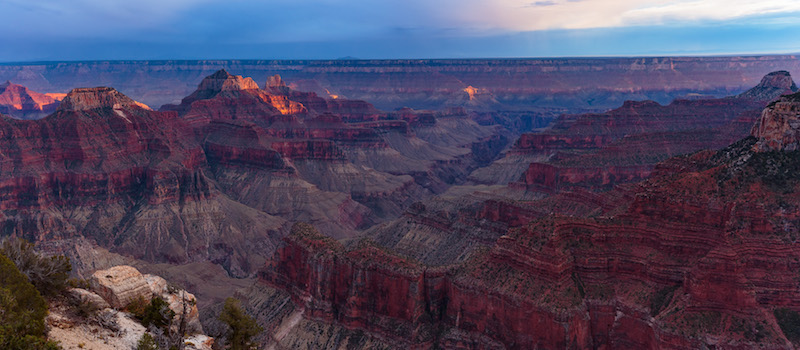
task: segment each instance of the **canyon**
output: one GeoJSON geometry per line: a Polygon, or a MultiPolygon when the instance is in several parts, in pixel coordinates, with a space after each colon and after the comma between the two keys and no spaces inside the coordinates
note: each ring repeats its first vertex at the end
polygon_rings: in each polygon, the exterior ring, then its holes
{"type": "Polygon", "coordinates": [[[235,74],[251,77],[260,82],[278,73],[297,90],[314,92],[327,98],[334,97],[368,101],[382,110],[392,110],[402,107],[418,109],[439,109],[450,106],[464,106],[494,110],[548,108],[559,110],[576,107],[602,110],[617,107],[627,100],[652,100],[665,104],[682,96],[724,96],[736,94],[753,86],[767,73],[780,70],[797,71],[800,65],[795,55],[775,56],[580,58],[429,60],[203,60],[50,62],[0,65],[0,81],[10,80],[38,91],[66,93],[75,86],[112,86],[137,100],[153,106],[176,102],[193,92],[198,81],[222,68],[235,74]]]}
{"type": "Polygon", "coordinates": [[[7,83],[2,106],[27,104],[27,112],[0,110],[0,226],[3,235],[36,241],[42,251],[71,257],[78,277],[87,278],[96,270],[124,264],[176,281],[199,298],[199,319],[213,337],[221,299],[235,295],[266,330],[260,340],[266,348],[464,348],[468,349],[589,348],[793,348],[800,344],[792,317],[800,317],[798,228],[797,163],[800,98],[790,73],[799,64],[794,56],[511,60],[69,62],[0,66],[0,76],[49,93],[70,90],[49,100],[23,86],[7,83]],[[79,84],[115,86],[73,89],[79,84]]]}
{"type": "MultiPolygon", "coordinates": [[[[263,283],[286,292],[307,319],[367,331],[402,348],[653,348],[794,348],[797,325],[784,315],[797,315],[800,299],[797,281],[800,253],[796,245],[798,225],[797,177],[790,175],[797,164],[794,133],[785,133],[796,118],[797,94],[782,97],[765,109],[752,135],[718,151],[707,150],[665,160],[641,183],[616,186],[608,192],[565,191],[535,200],[486,202],[476,208],[462,207],[451,221],[419,223],[457,236],[456,222],[482,222],[482,227],[500,226],[492,240],[485,240],[465,258],[453,255],[445,245],[433,244],[437,237],[410,228],[407,235],[424,235],[422,244],[411,249],[387,246],[384,234],[342,244],[327,237],[308,225],[297,224],[274,257],[259,274],[263,283]],[[777,135],[783,142],[765,149],[777,135]],[[455,256],[447,261],[435,260],[430,256],[455,256]]],[[[402,221],[425,220],[436,214],[411,210],[402,221]]]]}

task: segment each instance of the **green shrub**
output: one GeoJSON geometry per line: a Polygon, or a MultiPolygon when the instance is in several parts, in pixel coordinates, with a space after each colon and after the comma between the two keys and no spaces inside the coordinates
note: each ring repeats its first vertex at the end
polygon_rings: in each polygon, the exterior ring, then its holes
{"type": "Polygon", "coordinates": [[[72,305],[75,312],[79,317],[87,318],[96,315],[100,308],[92,302],[86,298],[81,298],[73,301],[72,305]]]}
{"type": "Polygon", "coordinates": [[[152,335],[148,333],[144,333],[142,337],[139,340],[137,344],[136,350],[158,350],[158,347],[155,340],[152,335]]]}
{"type": "Polygon", "coordinates": [[[17,239],[5,239],[0,246],[0,254],[7,256],[26,277],[42,295],[54,295],[68,288],[67,279],[72,268],[68,258],[62,256],[44,257],[35,252],[33,244],[19,238],[17,239]]]}
{"type": "Polygon", "coordinates": [[[227,324],[230,330],[227,336],[227,343],[231,350],[247,350],[256,348],[258,346],[251,339],[262,332],[263,328],[259,326],[253,318],[248,315],[241,309],[239,301],[233,298],[227,298],[222,311],[218,318],[220,320],[227,324]]]}
{"type": "Polygon", "coordinates": [[[146,328],[152,326],[163,329],[169,326],[176,313],[169,308],[169,304],[160,297],[155,297],[143,308],[139,314],[135,313],[134,314],[146,328]]]}
{"type": "Polygon", "coordinates": [[[143,298],[142,296],[138,296],[127,305],[126,305],[124,309],[132,314],[136,318],[141,320],[144,316],[144,311],[148,304],[148,301],[143,298]]]}
{"type": "Polygon", "coordinates": [[[29,282],[27,277],[20,272],[11,260],[0,253],[0,321],[0,349],[58,349],[57,344],[45,340],[45,328],[44,319],[47,314],[47,303],[33,285],[29,282]]]}
{"type": "Polygon", "coordinates": [[[80,279],[72,278],[67,280],[67,285],[71,288],[79,288],[88,290],[92,289],[89,281],[85,279],[80,279]]]}

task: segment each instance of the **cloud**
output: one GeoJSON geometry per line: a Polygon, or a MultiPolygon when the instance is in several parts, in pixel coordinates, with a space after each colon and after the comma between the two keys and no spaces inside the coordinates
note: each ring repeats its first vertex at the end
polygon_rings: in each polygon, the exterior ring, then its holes
{"type": "Polygon", "coordinates": [[[793,0],[636,0],[542,0],[531,3],[520,2],[515,7],[513,1],[495,1],[480,3],[466,1],[474,14],[466,18],[476,26],[495,27],[515,31],[524,31],[558,29],[578,29],[627,27],[645,25],[669,25],[709,23],[768,16],[792,15],[800,12],[800,2],[793,0]]]}
{"type": "Polygon", "coordinates": [[[383,0],[269,0],[144,0],[130,1],[108,0],[0,0],[0,11],[5,17],[0,28],[18,35],[81,38],[144,35],[187,37],[196,36],[218,36],[225,32],[271,40],[303,40],[382,35],[396,28],[418,28],[433,31],[457,31],[466,36],[537,30],[603,28],[710,21],[726,21],[759,16],[786,14],[800,12],[800,2],[793,0],[540,0],[383,0]]]}
{"type": "Polygon", "coordinates": [[[758,16],[782,14],[790,14],[800,11],[800,2],[795,1],[769,0],[752,1],[748,0],[708,0],[694,1],[677,1],[664,3],[633,9],[622,14],[623,23],[632,25],[651,24],[660,24],[673,22],[700,21],[721,21],[758,16]]]}
{"type": "Polygon", "coordinates": [[[404,45],[416,45],[416,52],[437,52],[444,42],[457,42],[465,47],[472,42],[494,43],[489,38],[533,32],[517,45],[542,46],[536,40],[556,48],[570,38],[585,35],[585,30],[625,28],[655,28],[659,26],[730,26],[745,22],[762,26],[797,26],[796,16],[800,11],[800,2],[793,0],[431,0],[143,0],[132,1],[111,0],[0,0],[0,11],[4,16],[0,30],[8,35],[0,36],[0,46],[14,48],[0,53],[0,57],[39,57],[32,52],[45,52],[53,47],[70,48],[87,47],[87,58],[127,54],[148,50],[166,50],[171,47],[182,48],[179,52],[212,52],[206,56],[231,57],[226,48],[239,47],[251,57],[284,57],[285,52],[300,52],[313,46],[333,51],[338,43],[347,42],[349,49],[367,52],[373,47],[397,46],[393,52],[402,52],[404,45]],[[555,31],[566,31],[557,41],[549,41],[555,31]],[[259,48],[271,48],[274,53],[259,48]]]}
{"type": "Polygon", "coordinates": [[[557,2],[552,0],[545,0],[541,1],[538,1],[530,3],[524,7],[534,7],[549,6],[553,6],[557,4],[557,2]]]}

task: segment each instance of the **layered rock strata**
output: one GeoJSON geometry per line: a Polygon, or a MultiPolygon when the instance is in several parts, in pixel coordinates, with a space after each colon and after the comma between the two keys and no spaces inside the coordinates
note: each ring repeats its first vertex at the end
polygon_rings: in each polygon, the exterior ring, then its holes
{"type": "MultiPolygon", "coordinates": [[[[483,219],[507,223],[509,229],[491,243],[449,266],[433,266],[401,255],[370,241],[353,242],[344,246],[321,235],[311,227],[298,225],[260,275],[265,284],[287,291],[308,319],[359,329],[397,341],[398,347],[438,348],[648,348],[671,349],[711,347],[729,349],[760,347],[774,349],[792,349],[800,342],[793,319],[800,314],[800,293],[796,283],[800,254],[794,243],[800,235],[800,210],[797,199],[800,180],[790,172],[797,167],[797,151],[787,149],[762,152],[757,146],[762,140],[782,137],[785,133],[779,127],[742,140],[719,151],[705,151],[660,162],[646,181],[600,194],[567,192],[527,202],[506,201],[506,209],[481,211],[483,219]],[[518,215],[502,216],[513,208],[531,207],[528,220],[514,222],[518,215]],[[575,197],[586,208],[570,207],[569,196],[575,197]],[[560,215],[545,212],[560,207],[560,215]]],[[[776,118],[766,109],[759,126],[776,118]]],[[[447,230],[448,220],[440,228],[447,230]]]]}

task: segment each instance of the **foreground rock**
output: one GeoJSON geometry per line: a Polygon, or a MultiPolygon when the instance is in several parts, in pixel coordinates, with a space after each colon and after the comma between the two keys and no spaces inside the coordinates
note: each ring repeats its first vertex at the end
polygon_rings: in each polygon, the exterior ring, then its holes
{"type": "Polygon", "coordinates": [[[138,299],[149,300],[153,297],[153,292],[142,274],[137,269],[130,266],[116,266],[106,270],[99,270],[92,275],[90,282],[94,290],[114,308],[118,309],[122,309],[129,305],[133,301],[138,299]]]}
{"type": "Polygon", "coordinates": [[[130,313],[124,311],[134,303],[142,302],[149,303],[152,298],[159,297],[168,303],[169,307],[176,314],[171,326],[173,332],[177,332],[181,318],[183,319],[185,336],[184,342],[188,349],[204,350],[211,349],[214,339],[204,334],[200,321],[196,298],[192,294],[168,284],[166,280],[158,276],[141,274],[135,267],[121,265],[94,272],[90,280],[91,290],[75,288],[69,290],[71,302],[53,301],[48,322],[51,328],[49,338],[60,342],[65,349],[128,349],[135,348],[138,341],[144,334],[153,331],[145,329],[130,313]]]}

